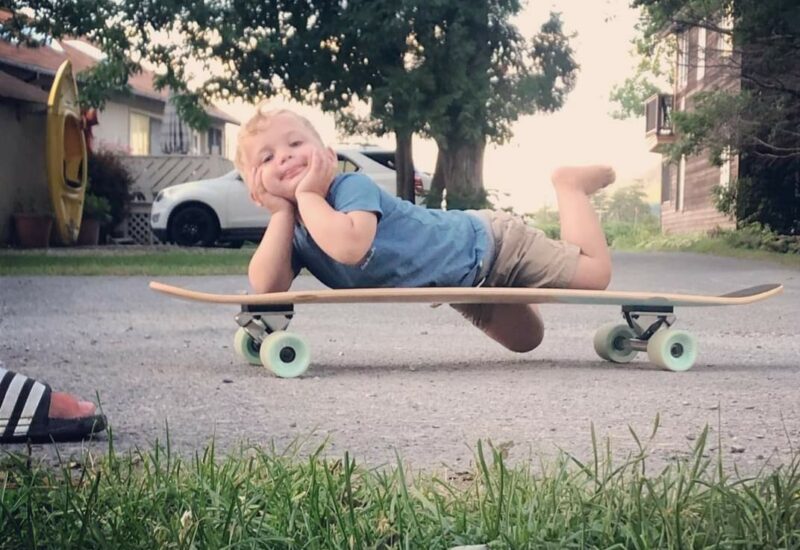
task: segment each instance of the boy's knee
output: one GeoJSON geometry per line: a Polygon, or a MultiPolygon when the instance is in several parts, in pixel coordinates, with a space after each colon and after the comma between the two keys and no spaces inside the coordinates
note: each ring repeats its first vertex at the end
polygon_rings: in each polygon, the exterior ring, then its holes
{"type": "Polygon", "coordinates": [[[601,267],[598,271],[597,278],[597,290],[606,290],[610,283],[612,273],[611,266],[610,264],[601,267]]]}
{"type": "Polygon", "coordinates": [[[541,345],[544,335],[543,330],[533,332],[529,332],[526,334],[518,335],[514,338],[506,340],[504,344],[509,350],[518,353],[528,353],[541,345]]]}

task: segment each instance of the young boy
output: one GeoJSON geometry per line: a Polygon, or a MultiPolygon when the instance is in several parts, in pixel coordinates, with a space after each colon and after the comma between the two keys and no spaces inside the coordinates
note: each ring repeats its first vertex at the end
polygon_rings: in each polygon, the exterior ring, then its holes
{"type": "MultiPolygon", "coordinates": [[[[605,238],[588,196],[614,181],[614,171],[607,166],[563,167],[551,174],[558,201],[562,241],[555,241],[508,213],[489,211],[445,211],[422,208],[388,194],[362,173],[337,174],[337,154],[326,146],[308,120],[288,110],[271,111],[261,106],[240,132],[235,163],[250,190],[253,201],[272,212],[268,227],[249,265],[249,281],[257,293],[285,291],[303,266],[330,288],[456,286],[555,287],[605,290],[611,278],[611,261],[605,238]]],[[[524,352],[534,349],[543,341],[544,325],[536,305],[520,304],[469,304],[452,306],[496,341],[513,351],[524,352]]]]}

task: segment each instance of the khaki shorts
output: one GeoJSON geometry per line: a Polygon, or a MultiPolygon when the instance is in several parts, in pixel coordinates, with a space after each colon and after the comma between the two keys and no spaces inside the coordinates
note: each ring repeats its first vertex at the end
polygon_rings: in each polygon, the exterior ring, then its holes
{"type": "MultiPolygon", "coordinates": [[[[495,287],[521,287],[536,288],[540,287],[561,288],[567,287],[574,276],[581,248],[574,244],[548,238],[543,231],[528,225],[521,218],[502,211],[482,210],[475,213],[488,222],[495,243],[493,260],[485,280],[480,286],[495,287]]],[[[454,304],[451,306],[478,327],[483,329],[491,318],[492,304],[454,304]]]]}

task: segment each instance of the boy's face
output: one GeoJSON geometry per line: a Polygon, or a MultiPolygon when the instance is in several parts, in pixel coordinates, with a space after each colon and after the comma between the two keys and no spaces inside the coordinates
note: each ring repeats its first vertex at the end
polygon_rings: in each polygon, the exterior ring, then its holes
{"type": "Polygon", "coordinates": [[[245,180],[253,187],[261,187],[271,194],[295,202],[295,189],[307,172],[313,151],[318,150],[324,152],[325,148],[318,138],[306,125],[302,120],[289,113],[280,113],[261,123],[258,132],[243,139],[241,144],[246,162],[246,171],[245,180]]]}

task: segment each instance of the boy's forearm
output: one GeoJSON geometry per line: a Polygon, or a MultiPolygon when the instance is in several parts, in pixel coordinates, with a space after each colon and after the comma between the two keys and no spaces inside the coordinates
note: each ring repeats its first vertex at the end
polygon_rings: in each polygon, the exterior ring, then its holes
{"type": "Polygon", "coordinates": [[[291,264],[292,256],[292,243],[295,220],[295,213],[287,211],[281,211],[273,214],[263,237],[249,263],[248,276],[253,291],[257,293],[276,292],[289,290],[294,275],[291,264]]]}
{"type": "Polygon", "coordinates": [[[312,192],[303,192],[297,194],[298,209],[304,224],[310,234],[319,247],[327,254],[335,260],[341,263],[353,265],[362,260],[372,244],[372,236],[368,239],[361,233],[347,214],[334,210],[322,196],[312,192]]]}

